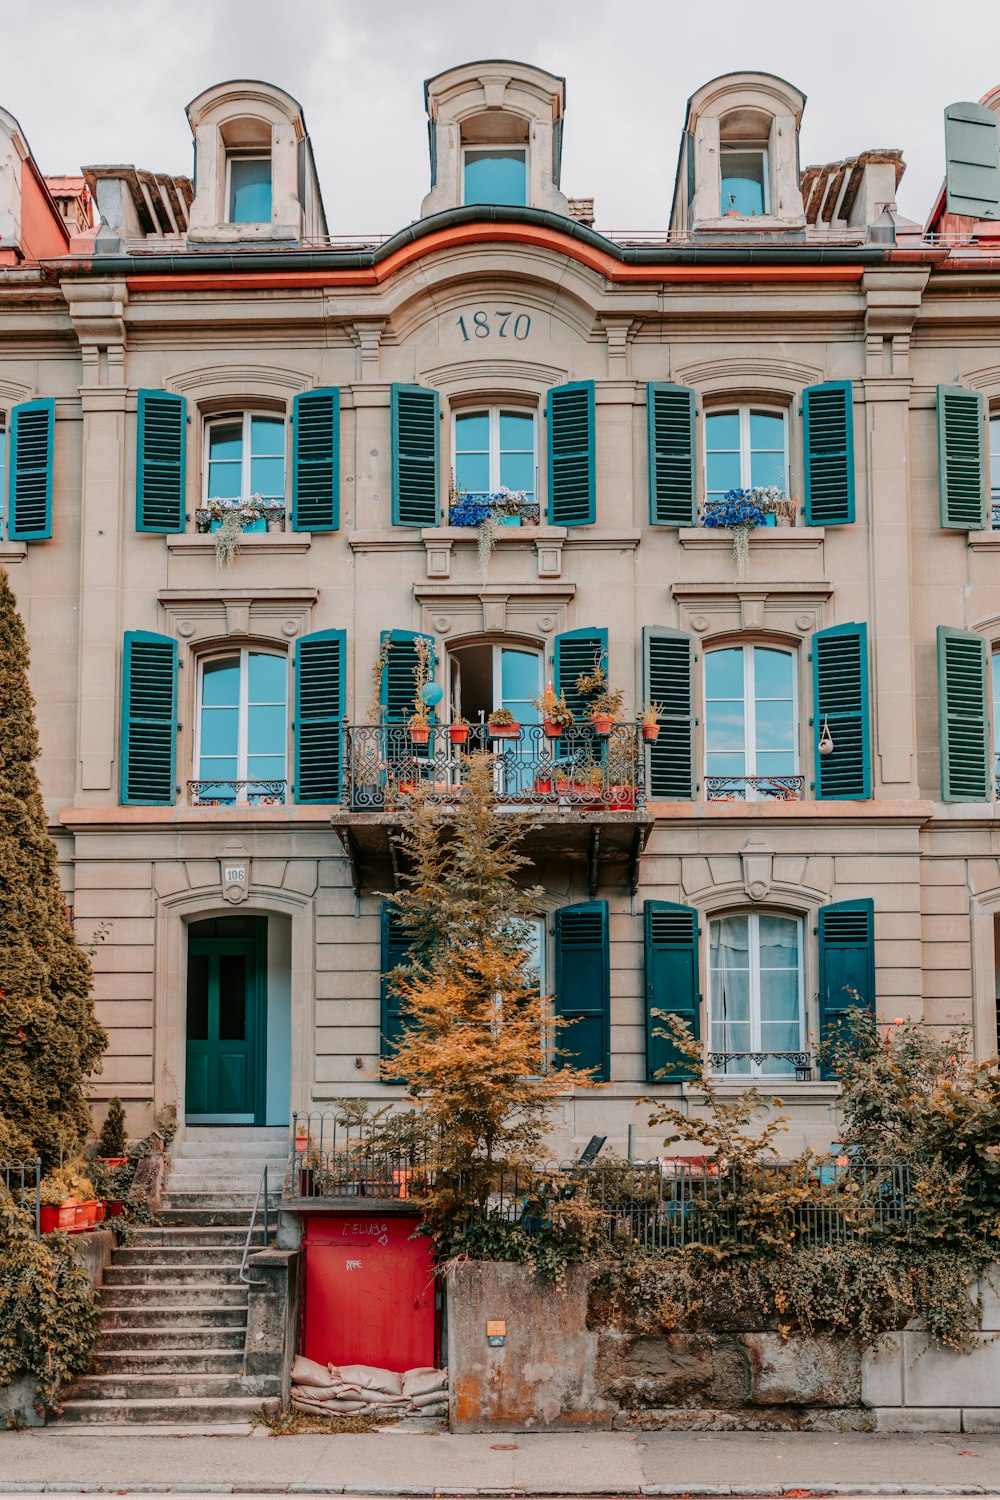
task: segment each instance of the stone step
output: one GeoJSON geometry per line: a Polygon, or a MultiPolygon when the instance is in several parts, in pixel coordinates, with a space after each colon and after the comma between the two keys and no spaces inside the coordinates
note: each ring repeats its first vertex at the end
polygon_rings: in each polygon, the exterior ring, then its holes
{"type": "MultiPolygon", "coordinates": [[[[74,1383],[67,1394],[70,1401],[93,1400],[128,1402],[134,1400],[184,1401],[193,1398],[227,1399],[242,1394],[238,1377],[228,1374],[175,1373],[170,1374],[146,1375],[123,1375],[99,1374],[83,1376],[74,1383]]],[[[255,1384],[263,1395],[275,1395],[280,1393],[280,1377],[257,1377],[255,1384]]]]}
{"type": "Polygon", "coordinates": [[[112,1255],[112,1266],[116,1268],[150,1265],[171,1266],[203,1265],[217,1267],[228,1267],[238,1272],[241,1262],[243,1247],[241,1243],[220,1246],[199,1244],[178,1246],[167,1244],[148,1246],[126,1246],[115,1250],[112,1255]]]}
{"type": "MultiPolygon", "coordinates": [[[[203,1246],[207,1248],[237,1247],[241,1252],[246,1240],[246,1226],[206,1225],[191,1224],[178,1226],[162,1225],[132,1230],[129,1248],[203,1246]]],[[[251,1241],[253,1246],[264,1247],[263,1223],[259,1221],[251,1241]]]]}
{"type": "Polygon", "coordinates": [[[245,1320],[231,1326],[218,1322],[212,1325],[200,1319],[198,1324],[170,1322],[148,1325],[137,1321],[110,1324],[106,1313],[102,1318],[97,1348],[99,1356],[119,1351],[197,1350],[236,1351],[242,1353],[245,1343],[245,1320]]]}
{"type": "MultiPolygon", "coordinates": [[[[225,1374],[239,1377],[243,1368],[243,1350],[217,1349],[209,1342],[205,1347],[195,1348],[170,1347],[150,1349],[105,1349],[102,1339],[92,1362],[94,1375],[166,1375],[184,1377],[194,1374],[225,1374]]],[[[210,1341],[214,1330],[208,1330],[207,1336],[210,1341]]]]}
{"type": "Polygon", "coordinates": [[[129,1283],[103,1284],[98,1290],[97,1296],[101,1308],[139,1308],[144,1304],[154,1308],[185,1307],[191,1310],[206,1304],[221,1308],[241,1308],[246,1312],[248,1289],[246,1284],[237,1282],[230,1284],[200,1280],[198,1281],[165,1283],[160,1281],[146,1285],[129,1283]]]}
{"type": "Polygon", "coordinates": [[[113,1399],[84,1400],[71,1398],[63,1403],[59,1421],[81,1424],[126,1426],[135,1423],[172,1428],[196,1424],[253,1423],[261,1410],[276,1411],[279,1405],[277,1397],[262,1398],[258,1396],[232,1396],[181,1400],[131,1399],[124,1401],[113,1399]]]}
{"type": "Polygon", "coordinates": [[[146,1330],[192,1328],[245,1329],[247,1315],[247,1301],[221,1303],[217,1295],[210,1304],[203,1301],[193,1304],[187,1293],[175,1303],[159,1302],[155,1299],[139,1301],[128,1294],[128,1289],[111,1289],[107,1295],[100,1293],[101,1328],[105,1330],[131,1328],[146,1330]]]}
{"type": "MultiPolygon", "coordinates": [[[[209,1194],[229,1200],[236,1198],[247,1198],[247,1213],[252,1209],[260,1182],[260,1174],[247,1175],[232,1173],[220,1173],[216,1175],[194,1174],[171,1177],[170,1186],[171,1199],[177,1194],[187,1195],[196,1193],[209,1194]]],[[[283,1185],[283,1172],[269,1178],[268,1197],[279,1196],[283,1185]]]]}
{"type": "Polygon", "coordinates": [[[263,1159],[282,1155],[293,1147],[289,1128],[276,1128],[268,1131],[254,1131],[249,1134],[219,1130],[214,1132],[188,1130],[171,1144],[171,1156],[174,1161],[187,1158],[232,1157],[259,1157],[263,1159]]]}
{"type": "Polygon", "coordinates": [[[166,1284],[175,1286],[192,1281],[202,1284],[219,1283],[226,1285],[240,1285],[237,1279],[238,1263],[228,1263],[223,1265],[194,1262],[178,1264],[144,1262],[139,1264],[122,1266],[113,1265],[105,1269],[102,1284],[106,1287],[152,1287],[166,1284]]]}
{"type": "Polygon", "coordinates": [[[204,1170],[230,1168],[246,1173],[253,1171],[260,1172],[266,1163],[270,1172],[274,1168],[283,1169],[288,1159],[288,1150],[284,1144],[279,1147],[251,1150],[244,1149],[232,1152],[209,1150],[196,1152],[189,1150],[182,1154],[172,1155],[170,1165],[172,1173],[181,1172],[189,1173],[204,1170]]]}
{"type": "MultiPolygon", "coordinates": [[[[161,1221],[169,1225],[172,1221],[168,1216],[170,1212],[180,1209],[192,1209],[228,1215],[227,1219],[216,1221],[234,1225],[239,1223],[248,1224],[256,1198],[256,1183],[253,1192],[230,1192],[223,1190],[198,1190],[168,1191],[163,1194],[161,1207],[166,1211],[156,1215],[161,1221]]],[[[280,1201],[282,1186],[280,1182],[268,1194],[268,1201],[272,1208],[280,1201]]],[[[263,1197],[260,1204],[261,1211],[263,1206],[263,1197]]]]}

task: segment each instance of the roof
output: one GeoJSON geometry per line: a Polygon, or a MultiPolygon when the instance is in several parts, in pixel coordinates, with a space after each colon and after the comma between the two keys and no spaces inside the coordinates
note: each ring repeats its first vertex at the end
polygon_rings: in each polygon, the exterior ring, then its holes
{"type": "Polygon", "coordinates": [[[84,179],[96,202],[98,180],[113,179],[125,182],[137,213],[142,231],[148,235],[166,235],[186,232],[188,227],[188,210],[195,194],[190,177],[146,171],[131,164],[84,166],[84,179]]]}
{"type": "Polygon", "coordinates": [[[891,164],[895,170],[895,184],[897,188],[905,170],[902,151],[899,147],[867,150],[839,161],[822,165],[807,166],[801,173],[801,187],[807,223],[818,226],[826,225],[833,227],[847,223],[862,183],[865,167],[870,164],[891,164]]]}

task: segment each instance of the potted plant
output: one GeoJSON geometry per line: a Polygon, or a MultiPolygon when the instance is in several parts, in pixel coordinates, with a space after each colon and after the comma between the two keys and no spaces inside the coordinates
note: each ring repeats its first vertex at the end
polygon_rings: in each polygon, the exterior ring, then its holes
{"type": "Polygon", "coordinates": [[[656,742],[660,729],[659,719],[665,711],[663,705],[652,702],[642,707],[639,717],[642,739],[646,742],[656,742]]]}
{"type": "Polygon", "coordinates": [[[458,746],[464,746],[468,740],[470,727],[468,721],[460,715],[454,718],[449,728],[449,739],[452,744],[458,746]]]}
{"type": "Polygon", "coordinates": [[[767,498],[762,491],[746,488],[727,491],[722,501],[708,505],[702,515],[702,525],[707,528],[725,528],[731,532],[736,565],[737,577],[744,580],[749,574],[749,535],[752,530],[765,524],[770,513],[765,507],[767,498]]]}
{"type": "Polygon", "coordinates": [[[496,739],[516,739],[520,737],[521,727],[510,710],[503,708],[492,710],[487,721],[491,736],[496,739]]]}
{"type": "Polygon", "coordinates": [[[107,1114],[101,1128],[97,1148],[97,1157],[108,1169],[124,1165],[128,1162],[125,1113],[120,1098],[113,1096],[108,1102],[107,1114]]]}
{"type": "Polygon", "coordinates": [[[604,737],[609,736],[615,719],[621,715],[624,699],[622,690],[609,688],[605,666],[607,652],[602,652],[595,660],[593,671],[580,674],[577,679],[577,689],[588,701],[586,713],[597,735],[604,737]]]}
{"type": "Polygon", "coordinates": [[[88,1227],[97,1220],[98,1202],[93,1183],[82,1171],[83,1163],[57,1168],[42,1178],[39,1189],[41,1230],[44,1234],[57,1229],[72,1232],[88,1227]]]}
{"type": "Polygon", "coordinates": [[[411,740],[417,745],[425,745],[429,742],[431,725],[427,711],[421,702],[408,720],[408,729],[411,740]]]}
{"type": "Polygon", "coordinates": [[[575,721],[575,715],[566,702],[564,693],[556,694],[552,682],[546,685],[541,697],[532,697],[532,702],[542,715],[543,723],[543,731],[547,739],[554,740],[561,737],[565,728],[571,727],[575,721]]]}

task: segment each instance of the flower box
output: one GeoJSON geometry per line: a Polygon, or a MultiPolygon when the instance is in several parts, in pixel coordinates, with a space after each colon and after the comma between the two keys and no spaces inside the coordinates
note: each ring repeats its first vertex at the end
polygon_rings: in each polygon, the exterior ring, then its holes
{"type": "Polygon", "coordinates": [[[517,723],[511,724],[498,724],[488,723],[488,730],[491,737],[497,739],[519,739],[521,735],[521,725],[517,723]]]}
{"type": "Polygon", "coordinates": [[[121,1216],[124,1212],[125,1205],[123,1200],[110,1199],[105,1201],[105,1219],[109,1219],[121,1216]]]}
{"type": "Polygon", "coordinates": [[[40,1205],[40,1229],[42,1234],[60,1230],[71,1232],[75,1229],[77,1204],[75,1200],[68,1200],[58,1205],[40,1205]]]}
{"type": "Polygon", "coordinates": [[[549,775],[536,775],[533,782],[533,792],[540,795],[546,795],[551,794],[553,787],[553,778],[549,775]]]}
{"type": "MultiPolygon", "coordinates": [[[[241,529],[244,534],[261,533],[266,532],[267,524],[264,516],[259,516],[252,520],[244,521],[241,529]]],[[[211,519],[209,531],[215,533],[220,530],[224,524],[222,520],[211,519]]]]}
{"type": "Polygon", "coordinates": [[[103,1157],[99,1156],[94,1159],[100,1162],[103,1166],[109,1169],[117,1168],[127,1164],[129,1159],[127,1156],[103,1157]]]}

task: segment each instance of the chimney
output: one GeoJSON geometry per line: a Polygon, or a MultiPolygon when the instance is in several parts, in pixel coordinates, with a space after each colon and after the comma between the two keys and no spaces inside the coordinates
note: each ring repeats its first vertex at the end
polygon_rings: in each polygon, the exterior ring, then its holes
{"type": "Polygon", "coordinates": [[[595,220],[594,203],[594,197],[587,198],[568,198],[568,216],[587,227],[592,228],[595,220]]]}

